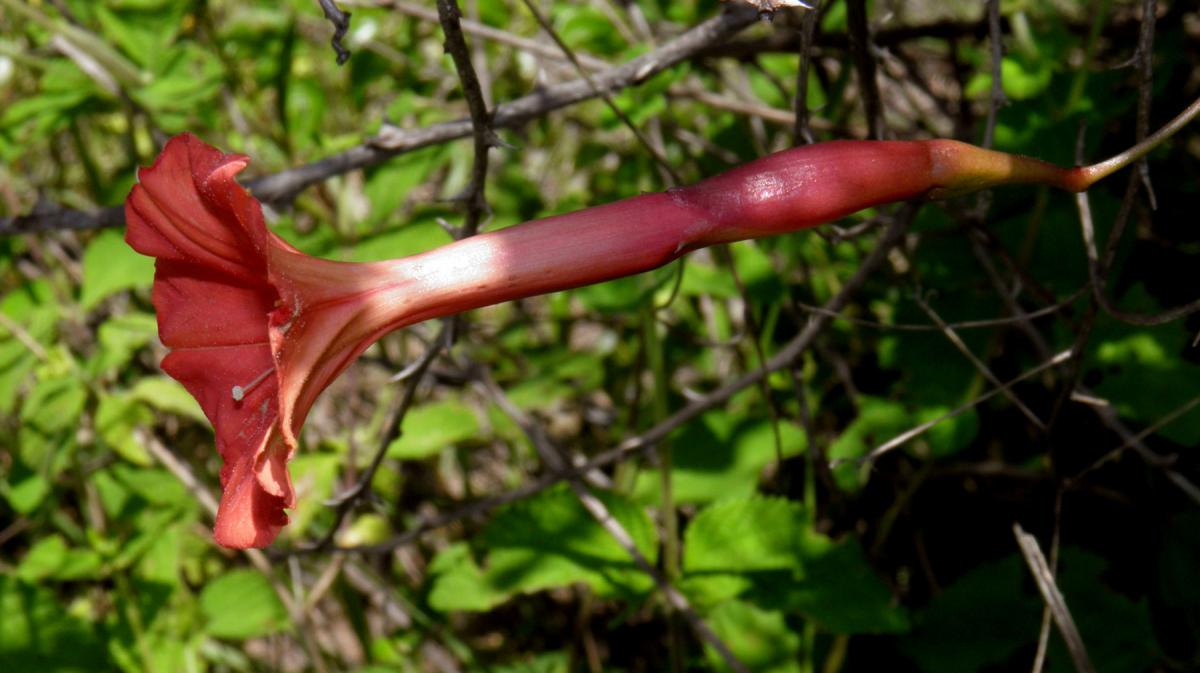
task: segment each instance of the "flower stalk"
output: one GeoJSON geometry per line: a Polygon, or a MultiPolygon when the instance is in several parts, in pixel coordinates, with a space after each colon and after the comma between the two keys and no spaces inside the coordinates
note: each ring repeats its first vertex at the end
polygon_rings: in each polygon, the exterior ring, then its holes
{"type": "Polygon", "coordinates": [[[501,302],[596,283],[658,268],[693,250],[720,243],[771,236],[815,226],[882,203],[953,196],[1002,184],[1037,183],[1077,192],[1138,159],[1200,113],[1199,100],[1162,130],[1123,154],[1093,166],[1065,169],[1031,158],[987,150],[956,141],[835,141],[795,148],[761,158],[698,183],[534,221],[460,240],[421,254],[384,262],[350,263],[308,257],[266,228],[259,204],[235,179],[249,159],[221,153],[188,133],[171,139],[154,165],[142,171],[126,202],[127,242],[137,251],[157,258],[153,298],[162,342],[171,349],[161,366],[195,395],[215,429],[217,447],[223,459],[222,498],[214,531],[216,542],[229,547],[260,547],[269,544],[287,522],[286,509],[294,507],[295,495],[287,467],[306,416],[323,390],[381,335],[410,324],[501,302]]]}

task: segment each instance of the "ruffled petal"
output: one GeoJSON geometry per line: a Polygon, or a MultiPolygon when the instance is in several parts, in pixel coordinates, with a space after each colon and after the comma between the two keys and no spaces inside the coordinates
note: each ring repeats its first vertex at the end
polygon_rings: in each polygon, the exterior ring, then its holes
{"type": "Polygon", "coordinates": [[[223,493],[218,512],[216,534],[218,543],[231,547],[264,546],[270,543],[287,522],[286,508],[294,506],[294,491],[286,469],[286,451],[281,451],[284,441],[278,425],[278,383],[273,371],[274,360],[268,344],[181,349],[173,351],[163,360],[162,369],[182,384],[196,398],[215,429],[217,448],[224,462],[221,477],[223,493]],[[272,462],[277,479],[269,490],[260,484],[255,468],[256,460],[265,455],[280,457],[272,462]],[[240,386],[240,399],[236,399],[233,390],[234,385],[240,386]]]}
{"type": "Polygon", "coordinates": [[[248,282],[265,284],[265,260],[266,230],[257,203],[233,178],[249,161],[245,156],[222,153],[188,133],[171,138],[152,166],[139,171],[139,183],[133,187],[126,201],[127,243],[140,253],[163,260],[192,263],[248,282]]]}
{"type": "Polygon", "coordinates": [[[223,461],[221,479],[223,492],[214,532],[217,543],[231,547],[260,547],[269,544],[288,521],[285,509],[294,505],[294,493],[285,463],[290,454],[278,424],[278,382],[268,334],[268,318],[279,298],[267,276],[266,247],[272,245],[293,249],[266,230],[259,204],[235,179],[248,162],[244,156],[223,154],[187,133],[171,139],[153,165],[139,172],[139,181],[126,201],[127,241],[138,252],[157,257],[153,295],[161,341],[172,350],[162,363],[163,370],[184,385],[200,404],[215,429],[217,449],[223,461]],[[259,465],[270,478],[259,479],[259,465]]]}

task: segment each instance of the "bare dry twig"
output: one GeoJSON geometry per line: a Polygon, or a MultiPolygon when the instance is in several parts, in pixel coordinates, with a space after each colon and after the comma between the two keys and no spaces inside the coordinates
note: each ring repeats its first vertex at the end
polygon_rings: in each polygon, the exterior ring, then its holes
{"type": "Polygon", "coordinates": [[[1055,582],[1054,575],[1035,538],[1024,531],[1018,523],[1014,523],[1013,530],[1019,546],[1043,597],[1066,644],[1078,673],[1094,673],[1094,668],[1091,663],[1081,637],[1064,599],[1055,582]]]}

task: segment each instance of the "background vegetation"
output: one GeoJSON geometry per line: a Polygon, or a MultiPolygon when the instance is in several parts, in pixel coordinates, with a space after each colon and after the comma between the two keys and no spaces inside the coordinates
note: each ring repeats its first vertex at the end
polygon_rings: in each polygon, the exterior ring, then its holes
{"type": "MultiPolygon", "coordinates": [[[[0,3],[0,418],[0,671],[614,671],[729,670],[718,641],[749,671],[1004,671],[1076,669],[1017,544],[1014,522],[1036,536],[1096,671],[1182,671],[1200,668],[1200,432],[1199,319],[1185,311],[1144,318],[1196,299],[1200,129],[1192,128],[1150,157],[1148,183],[1127,171],[1088,194],[1098,250],[1091,268],[1074,197],[1032,188],[864,213],[818,231],[704,251],[653,274],[490,308],[390,335],[341,378],[314,409],[292,469],[301,492],[292,523],[271,550],[238,554],[212,545],[209,530],[219,467],[210,427],[182,388],[164,376],[149,295],[153,263],[123,246],[118,205],[168,136],[188,129],[218,147],[252,156],[251,172],[265,176],[372,144],[380,130],[419,129],[469,115],[434,6],[383,0],[350,2],[349,60],[339,68],[316,1],[6,0],[0,3]],[[593,517],[598,505],[611,514],[678,601],[593,517]],[[604,466],[563,475],[563,466],[599,456],[604,466]]],[[[471,189],[476,156],[469,138],[402,152],[380,150],[369,168],[327,171],[314,187],[272,197],[268,221],[284,237],[311,254],[358,261],[400,256],[446,242],[475,206],[486,230],[690,181],[810,138],[951,136],[1064,163],[1114,154],[1200,96],[1200,14],[1190,1],[1003,1],[990,28],[986,2],[865,2],[865,27],[852,21],[859,0],[822,1],[811,45],[803,43],[805,13],[791,9],[723,36],[642,84],[614,88],[610,105],[595,99],[500,128],[482,193],[471,189]],[[992,45],[1004,48],[993,82],[992,45]]],[[[711,0],[533,0],[555,33],[592,75],[664,47],[723,10],[711,0]]],[[[466,43],[488,108],[581,76],[522,1],[464,1],[466,43]]]]}

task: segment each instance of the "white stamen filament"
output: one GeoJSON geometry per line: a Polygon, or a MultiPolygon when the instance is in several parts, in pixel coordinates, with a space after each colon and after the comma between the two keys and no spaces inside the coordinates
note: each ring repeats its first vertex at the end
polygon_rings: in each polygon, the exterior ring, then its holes
{"type": "Polygon", "coordinates": [[[233,400],[238,402],[242,401],[247,393],[264,380],[274,371],[274,366],[263,372],[248,384],[244,386],[238,385],[233,386],[231,392],[233,400]]]}

